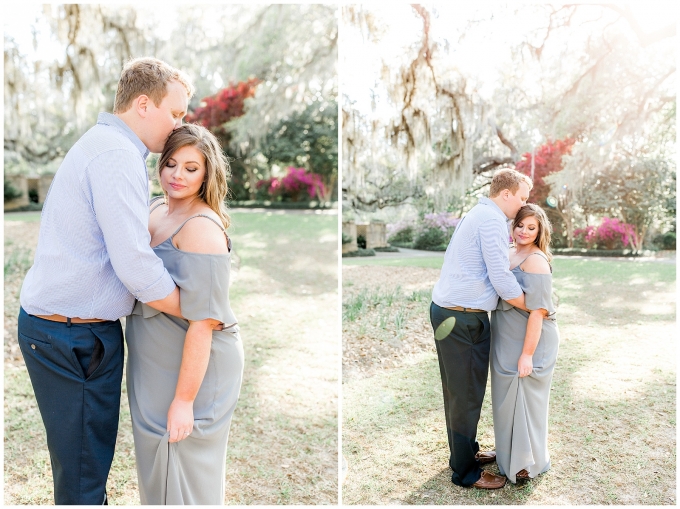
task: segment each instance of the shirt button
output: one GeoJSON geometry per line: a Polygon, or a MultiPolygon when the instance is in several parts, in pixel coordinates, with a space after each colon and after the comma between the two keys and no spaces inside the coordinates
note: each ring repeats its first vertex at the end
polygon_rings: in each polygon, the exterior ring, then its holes
{"type": "Polygon", "coordinates": [[[31,348],[35,350],[36,348],[35,344],[31,344],[31,348]]]}

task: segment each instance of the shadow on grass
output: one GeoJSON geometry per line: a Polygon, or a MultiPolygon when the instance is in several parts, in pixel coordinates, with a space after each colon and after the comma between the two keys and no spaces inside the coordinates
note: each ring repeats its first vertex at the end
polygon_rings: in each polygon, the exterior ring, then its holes
{"type": "Polygon", "coordinates": [[[246,213],[232,212],[233,225],[229,231],[233,237],[235,250],[241,259],[241,265],[250,265],[256,267],[264,277],[269,279],[273,285],[280,284],[285,285],[287,293],[298,296],[316,295],[337,289],[337,215],[308,215],[261,213],[246,213]]]}
{"type": "Polygon", "coordinates": [[[227,504],[329,504],[337,501],[337,343],[337,333],[334,327],[337,321],[337,216],[232,212],[235,227],[231,233],[236,251],[241,259],[240,273],[232,288],[232,302],[240,323],[246,359],[243,388],[233,422],[228,455],[227,504]]]}
{"type": "MultiPolygon", "coordinates": [[[[675,305],[666,302],[654,305],[653,293],[658,292],[674,292],[674,284],[676,277],[676,265],[639,262],[626,262],[606,260],[573,259],[558,259],[553,261],[554,271],[553,287],[561,306],[569,306],[574,308],[578,317],[585,323],[597,320],[601,322],[623,319],[627,322],[641,322],[665,320],[675,320],[675,305]]],[[[558,306],[558,321],[560,316],[560,310],[558,306]]]]}
{"type": "MultiPolygon", "coordinates": [[[[545,474],[540,476],[533,480],[519,481],[515,484],[508,482],[504,487],[493,490],[488,490],[471,487],[462,487],[455,485],[451,482],[451,468],[445,468],[424,483],[403,499],[400,503],[410,505],[448,505],[452,503],[451,499],[455,498],[457,504],[480,505],[499,505],[522,504],[531,503],[528,499],[546,480],[545,474]]],[[[496,463],[485,465],[483,470],[499,475],[496,463]]]]}

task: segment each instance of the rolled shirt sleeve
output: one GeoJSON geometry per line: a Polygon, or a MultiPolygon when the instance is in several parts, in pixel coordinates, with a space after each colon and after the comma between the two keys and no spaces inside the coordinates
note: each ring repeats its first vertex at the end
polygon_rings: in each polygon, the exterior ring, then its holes
{"type": "Polygon", "coordinates": [[[149,302],[166,298],[174,289],[176,284],[150,246],[150,236],[145,218],[148,218],[148,183],[145,172],[140,171],[140,154],[131,151],[119,149],[101,154],[91,161],[87,169],[86,174],[91,192],[93,211],[102,233],[111,264],[116,275],[132,295],[141,302],[149,302]]]}
{"type": "Polygon", "coordinates": [[[506,225],[499,220],[492,219],[485,221],[479,225],[479,241],[482,254],[487,270],[489,279],[497,294],[505,301],[518,297],[522,294],[522,290],[516,278],[509,269],[508,246],[508,231],[506,225]]]}

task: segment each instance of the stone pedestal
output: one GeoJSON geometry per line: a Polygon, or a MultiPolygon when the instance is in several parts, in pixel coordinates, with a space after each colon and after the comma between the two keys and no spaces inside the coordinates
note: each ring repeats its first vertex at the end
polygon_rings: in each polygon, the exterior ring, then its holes
{"type": "Polygon", "coordinates": [[[372,223],[364,223],[356,225],[357,236],[363,235],[366,240],[366,249],[380,248],[388,246],[387,241],[386,223],[370,222],[372,223]]]}
{"type": "Polygon", "coordinates": [[[357,227],[354,221],[350,221],[344,222],[343,220],[342,227],[342,233],[352,238],[351,242],[346,244],[342,244],[342,254],[346,253],[356,251],[358,250],[357,239],[357,227]]]}

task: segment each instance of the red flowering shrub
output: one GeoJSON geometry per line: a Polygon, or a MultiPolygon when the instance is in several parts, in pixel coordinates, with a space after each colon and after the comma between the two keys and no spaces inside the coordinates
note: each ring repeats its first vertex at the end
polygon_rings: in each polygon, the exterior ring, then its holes
{"type": "Polygon", "coordinates": [[[253,97],[257,86],[261,80],[253,78],[245,82],[240,82],[236,84],[231,84],[218,92],[213,96],[206,97],[201,100],[200,106],[193,111],[188,113],[185,118],[186,123],[197,123],[211,130],[220,139],[223,144],[228,141],[229,136],[227,132],[224,128],[224,124],[235,118],[242,116],[244,113],[244,103],[245,99],[253,97]]]}
{"type": "Polygon", "coordinates": [[[598,227],[591,226],[581,229],[574,230],[574,237],[583,241],[588,248],[598,247],[611,250],[614,249],[621,249],[634,244],[635,234],[633,225],[628,224],[614,218],[604,217],[598,227]]]}
{"type": "MultiPolygon", "coordinates": [[[[566,138],[563,140],[558,140],[554,142],[549,140],[543,145],[537,147],[534,153],[534,172],[533,185],[528,202],[544,205],[546,199],[550,193],[550,185],[544,182],[544,178],[548,175],[563,169],[562,158],[565,154],[569,154],[576,140],[572,138],[566,138]]],[[[515,169],[521,173],[531,177],[532,153],[528,152],[522,155],[522,159],[516,164],[515,169]]]]}

